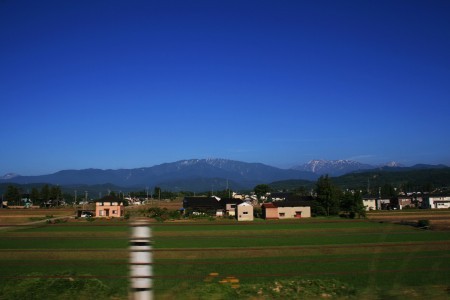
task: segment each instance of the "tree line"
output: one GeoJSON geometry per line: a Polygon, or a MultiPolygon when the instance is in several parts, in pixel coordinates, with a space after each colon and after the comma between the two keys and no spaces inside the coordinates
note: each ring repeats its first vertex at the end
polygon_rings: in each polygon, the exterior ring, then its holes
{"type": "MultiPolygon", "coordinates": [[[[361,217],[365,217],[365,209],[361,192],[357,190],[356,191],[350,190],[343,190],[337,185],[332,182],[331,178],[326,175],[320,177],[317,181],[312,191],[309,191],[303,187],[296,188],[294,191],[294,195],[302,196],[313,195],[313,200],[311,204],[312,214],[316,216],[321,216],[344,215],[353,218],[356,216],[361,217]]],[[[266,184],[255,185],[254,191],[259,200],[264,195],[272,191],[270,186],[266,184]]]]}
{"type": "Polygon", "coordinates": [[[37,187],[33,187],[30,191],[25,192],[20,186],[12,185],[8,185],[4,194],[3,195],[3,201],[8,201],[9,205],[15,205],[19,206],[24,204],[22,200],[30,200],[35,205],[42,205],[50,200],[62,200],[64,197],[61,190],[60,186],[51,186],[45,183],[39,190],[37,187]]]}
{"type": "MultiPolygon", "coordinates": [[[[8,203],[9,206],[23,206],[27,200],[31,201],[33,205],[42,206],[50,201],[57,205],[63,200],[68,204],[76,203],[77,204],[81,201],[88,201],[97,199],[102,197],[102,193],[90,193],[86,191],[88,188],[81,189],[81,191],[74,190],[73,193],[68,193],[66,187],[66,191],[63,191],[60,186],[45,184],[39,187],[26,187],[19,185],[10,184],[4,188],[2,195],[2,200],[8,203]]],[[[153,191],[145,190],[127,192],[107,190],[107,194],[123,199],[126,197],[137,198],[170,199],[172,200],[185,194],[188,195],[194,194],[189,192],[175,193],[161,189],[160,187],[155,187],[153,191]]]]}

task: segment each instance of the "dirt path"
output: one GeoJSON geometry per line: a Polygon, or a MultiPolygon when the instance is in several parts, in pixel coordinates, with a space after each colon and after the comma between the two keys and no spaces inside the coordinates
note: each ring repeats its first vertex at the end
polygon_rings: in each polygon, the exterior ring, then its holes
{"type": "Polygon", "coordinates": [[[17,224],[14,224],[0,225],[0,230],[4,231],[10,229],[8,230],[17,229],[18,227],[35,226],[33,225],[45,224],[49,222],[54,222],[58,220],[67,219],[74,219],[75,217],[75,215],[71,215],[69,216],[61,216],[49,218],[47,218],[40,220],[29,222],[17,224]]]}

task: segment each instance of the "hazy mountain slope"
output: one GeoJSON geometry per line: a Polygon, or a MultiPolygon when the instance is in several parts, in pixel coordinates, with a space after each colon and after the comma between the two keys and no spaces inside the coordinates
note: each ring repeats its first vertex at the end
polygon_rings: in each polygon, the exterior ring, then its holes
{"type": "Polygon", "coordinates": [[[376,189],[382,187],[386,184],[390,184],[396,186],[407,186],[409,191],[430,191],[435,188],[450,187],[450,168],[445,166],[424,168],[423,165],[419,168],[412,167],[398,168],[382,168],[346,174],[338,177],[332,178],[333,182],[343,188],[367,190],[367,188],[376,189]]]}
{"type": "MultiPolygon", "coordinates": [[[[107,183],[125,187],[140,186],[150,186],[160,185],[170,187],[177,182],[178,186],[183,181],[204,181],[206,191],[211,188],[210,183],[206,183],[205,179],[223,179],[223,182],[230,181],[247,188],[259,183],[266,183],[279,180],[292,179],[315,179],[317,176],[310,172],[300,171],[291,169],[287,170],[269,166],[259,163],[250,163],[221,159],[191,159],[170,163],[166,163],[146,168],[110,170],[91,169],[75,170],[65,170],[57,172],[53,174],[37,176],[18,176],[11,178],[0,180],[0,182],[12,182],[22,184],[44,182],[53,184],[66,185],[85,184],[90,185],[103,184],[107,183]]],[[[185,183],[181,186],[186,187],[185,183]]]]}

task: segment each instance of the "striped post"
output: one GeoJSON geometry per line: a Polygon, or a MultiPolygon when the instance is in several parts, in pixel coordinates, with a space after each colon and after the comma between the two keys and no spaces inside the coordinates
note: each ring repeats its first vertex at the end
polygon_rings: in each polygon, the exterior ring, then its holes
{"type": "Polygon", "coordinates": [[[130,268],[131,300],[153,300],[152,271],[152,255],[151,251],[152,247],[151,240],[151,230],[147,220],[143,219],[138,219],[131,223],[132,231],[130,241],[130,268]]]}

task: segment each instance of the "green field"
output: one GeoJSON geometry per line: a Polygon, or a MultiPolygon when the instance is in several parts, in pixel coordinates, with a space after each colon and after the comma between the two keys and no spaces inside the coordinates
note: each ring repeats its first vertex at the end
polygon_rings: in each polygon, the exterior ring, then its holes
{"type": "MultiPolygon", "coordinates": [[[[291,221],[261,221],[249,223],[238,223],[234,220],[173,223],[153,223],[154,290],[156,299],[220,299],[251,298],[247,292],[255,288],[271,287],[271,294],[254,292],[253,299],[294,298],[303,293],[301,288],[287,296],[282,293],[289,280],[325,285],[338,279],[337,285],[352,287],[355,293],[337,295],[320,292],[323,298],[386,299],[450,299],[450,232],[426,230],[383,222],[333,219],[310,219],[291,221]],[[217,283],[227,277],[239,282],[239,286],[217,283]],[[219,273],[211,278],[210,273],[219,273]]],[[[128,247],[129,227],[126,221],[97,221],[91,222],[83,221],[41,225],[37,227],[22,227],[18,226],[0,231],[0,299],[20,299],[20,295],[11,292],[11,288],[23,289],[28,288],[36,295],[43,291],[36,290],[40,283],[30,284],[31,288],[21,283],[42,280],[62,279],[68,282],[78,278],[85,280],[84,285],[69,285],[71,289],[91,288],[96,291],[100,285],[105,290],[94,298],[128,299],[128,247]]],[[[94,296],[80,293],[78,299],[88,299],[94,296]]]]}

